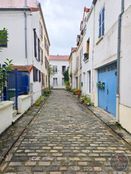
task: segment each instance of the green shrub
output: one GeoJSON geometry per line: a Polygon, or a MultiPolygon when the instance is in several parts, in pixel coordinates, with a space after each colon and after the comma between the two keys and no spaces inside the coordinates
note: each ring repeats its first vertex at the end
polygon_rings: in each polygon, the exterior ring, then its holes
{"type": "Polygon", "coordinates": [[[44,90],[43,88],[42,94],[43,96],[48,97],[50,95],[51,91],[49,88],[45,88],[44,90]]]}
{"type": "Polygon", "coordinates": [[[89,106],[92,105],[93,105],[91,101],[91,98],[90,97],[86,95],[87,96],[81,96],[80,99],[81,103],[83,103],[89,106]]]}
{"type": "Polygon", "coordinates": [[[35,106],[40,106],[41,104],[45,99],[45,98],[46,97],[42,96],[35,102],[35,106]]]}
{"type": "Polygon", "coordinates": [[[79,98],[81,94],[81,90],[79,89],[72,89],[71,92],[72,90],[73,94],[78,96],[79,98]]]}

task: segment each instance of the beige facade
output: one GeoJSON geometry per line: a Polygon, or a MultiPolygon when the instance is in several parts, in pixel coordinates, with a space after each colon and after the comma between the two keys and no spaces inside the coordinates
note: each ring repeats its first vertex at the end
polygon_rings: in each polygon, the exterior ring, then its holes
{"type": "Polygon", "coordinates": [[[43,89],[49,87],[49,50],[50,44],[49,37],[48,35],[46,26],[44,18],[41,7],[40,8],[40,20],[39,24],[40,32],[41,48],[41,54],[43,58],[41,63],[42,65],[42,87],[43,89]]]}

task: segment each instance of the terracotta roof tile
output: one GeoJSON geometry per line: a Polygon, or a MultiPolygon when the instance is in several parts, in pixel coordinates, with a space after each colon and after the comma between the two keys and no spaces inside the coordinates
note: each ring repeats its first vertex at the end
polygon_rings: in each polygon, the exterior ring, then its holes
{"type": "MultiPolygon", "coordinates": [[[[25,0],[0,0],[0,8],[24,8],[25,6],[25,0]]],[[[36,0],[27,0],[27,6],[30,8],[37,8],[38,6],[38,1],[36,0]]]]}
{"type": "Polygon", "coordinates": [[[50,55],[49,60],[53,60],[64,61],[69,61],[69,56],[67,55],[50,55]]]}
{"type": "Polygon", "coordinates": [[[89,11],[90,13],[90,8],[84,7],[84,12],[88,13],[89,11]]]}
{"type": "Polygon", "coordinates": [[[33,67],[33,65],[24,65],[26,66],[18,65],[13,65],[13,68],[18,70],[18,71],[31,72],[31,71],[33,67]]]}

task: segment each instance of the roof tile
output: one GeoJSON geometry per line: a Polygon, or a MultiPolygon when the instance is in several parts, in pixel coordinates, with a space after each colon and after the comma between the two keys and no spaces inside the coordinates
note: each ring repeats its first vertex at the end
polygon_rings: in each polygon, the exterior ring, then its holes
{"type": "Polygon", "coordinates": [[[68,61],[69,60],[69,56],[67,55],[50,55],[49,60],[53,60],[64,61],[68,61]]]}
{"type": "MultiPolygon", "coordinates": [[[[24,8],[25,6],[25,4],[26,0],[1,0],[0,3],[0,8],[24,8]]],[[[38,6],[38,1],[36,0],[27,0],[27,6],[30,8],[37,8],[38,6]]]]}

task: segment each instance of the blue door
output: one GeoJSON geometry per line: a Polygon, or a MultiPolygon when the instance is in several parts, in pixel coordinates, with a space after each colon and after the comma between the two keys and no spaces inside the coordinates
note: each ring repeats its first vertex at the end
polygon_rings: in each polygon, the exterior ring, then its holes
{"type": "Polygon", "coordinates": [[[98,70],[98,103],[99,107],[100,107],[113,115],[116,116],[116,96],[117,80],[117,65],[118,64],[114,63],[113,64],[106,66],[98,70]]]}

